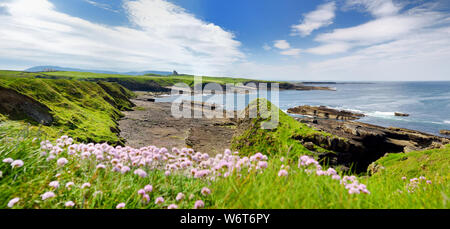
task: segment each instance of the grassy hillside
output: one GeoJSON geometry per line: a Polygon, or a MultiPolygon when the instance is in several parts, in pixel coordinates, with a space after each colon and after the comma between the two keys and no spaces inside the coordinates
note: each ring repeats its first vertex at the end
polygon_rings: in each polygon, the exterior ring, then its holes
{"type": "MultiPolygon", "coordinates": [[[[122,116],[120,110],[129,110],[133,105],[128,99],[132,97],[133,93],[116,83],[102,82],[93,82],[62,79],[45,79],[30,77],[29,74],[24,74],[25,77],[14,77],[7,75],[0,75],[0,87],[11,89],[21,94],[29,97],[35,100],[49,108],[54,121],[50,126],[42,126],[43,131],[53,137],[62,134],[68,134],[81,141],[120,143],[121,141],[117,134],[118,130],[116,120],[122,116]]],[[[22,117],[11,116],[7,119],[16,120],[23,120],[22,117]]],[[[38,126],[39,124],[26,119],[24,120],[38,126]]]]}
{"type": "MultiPolygon", "coordinates": [[[[279,156],[271,158],[271,165],[261,174],[256,174],[238,179],[234,177],[221,180],[213,184],[212,188],[218,201],[215,207],[217,208],[274,209],[383,209],[424,209],[437,208],[450,209],[450,184],[448,174],[448,161],[450,161],[450,144],[444,149],[434,150],[434,154],[441,155],[439,160],[434,160],[434,166],[422,171],[422,165],[418,163],[404,162],[410,165],[394,162],[383,171],[371,177],[363,176],[357,178],[359,182],[366,185],[371,194],[349,194],[348,190],[337,180],[333,180],[329,176],[309,174],[298,169],[296,160],[281,162],[279,156]],[[290,165],[288,177],[279,177],[278,175],[283,166],[290,165]]],[[[429,152],[415,152],[411,154],[412,162],[419,158],[424,158],[429,152]]]]}
{"type": "MultiPolygon", "coordinates": [[[[239,126],[232,140],[232,148],[244,154],[259,152],[269,155],[279,155],[287,157],[293,157],[306,154],[310,155],[312,152],[304,147],[299,140],[294,139],[294,137],[299,136],[309,137],[315,135],[331,136],[331,134],[315,130],[302,123],[297,121],[276,107],[279,114],[279,124],[276,129],[270,130],[266,130],[261,128],[262,123],[268,120],[267,116],[259,114],[257,117],[252,119],[246,118],[239,121],[239,126]]],[[[258,109],[258,103],[256,102],[266,103],[269,111],[273,105],[265,99],[259,99],[249,104],[249,105],[245,111],[247,117],[250,111],[258,109]]],[[[333,153],[324,149],[319,146],[315,146],[315,152],[322,153],[333,153]]]]}
{"type": "MultiPolygon", "coordinates": [[[[114,74],[84,73],[86,72],[46,72],[47,77],[58,78],[63,78],[83,80],[94,81],[102,80],[105,81],[116,82],[132,90],[150,90],[161,91],[165,89],[160,87],[169,87],[177,83],[184,83],[192,87],[194,86],[194,76],[187,75],[167,76],[150,75],[140,76],[134,76],[114,74]]],[[[214,77],[202,76],[202,83],[217,83],[221,85],[224,85],[228,83],[239,83],[256,82],[259,80],[253,80],[240,78],[218,77],[214,77]]]]}
{"type": "MultiPolygon", "coordinates": [[[[140,76],[135,76],[115,74],[92,73],[86,72],[64,72],[60,71],[56,72],[42,72],[32,73],[17,71],[4,71],[0,70],[0,76],[5,77],[39,78],[52,79],[62,79],[99,82],[97,81],[113,82],[117,83],[132,91],[153,91],[157,92],[170,91],[166,88],[178,83],[184,83],[192,87],[194,86],[194,76],[189,75],[163,76],[152,74],[140,76]]],[[[202,76],[202,83],[217,83],[221,85],[225,85],[228,83],[241,83],[245,84],[249,82],[275,82],[273,81],[263,81],[239,78],[221,77],[214,77],[202,76]]]]}
{"type": "Polygon", "coordinates": [[[446,145],[443,149],[437,149],[421,151],[416,151],[407,153],[389,154],[378,160],[370,167],[375,168],[382,168],[374,175],[382,177],[387,172],[398,178],[403,176],[410,177],[414,177],[423,176],[440,178],[450,180],[450,145],[446,145]]]}

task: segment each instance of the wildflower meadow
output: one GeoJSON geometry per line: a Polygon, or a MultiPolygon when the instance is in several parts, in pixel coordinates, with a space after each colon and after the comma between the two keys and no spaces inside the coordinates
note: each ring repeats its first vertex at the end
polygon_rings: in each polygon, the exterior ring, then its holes
{"type": "Polygon", "coordinates": [[[448,208],[449,185],[444,178],[422,176],[394,175],[387,168],[382,175],[371,176],[346,174],[321,164],[311,156],[290,157],[269,156],[256,152],[250,155],[242,155],[227,149],[221,154],[211,155],[186,148],[181,149],[150,146],[137,149],[129,147],[113,146],[108,144],[78,143],[68,136],[63,136],[53,141],[41,139],[38,133],[30,132],[10,131],[16,126],[3,123],[0,130],[9,129],[10,136],[1,135],[0,188],[0,208],[73,209],[169,209],[264,208],[448,208]]]}

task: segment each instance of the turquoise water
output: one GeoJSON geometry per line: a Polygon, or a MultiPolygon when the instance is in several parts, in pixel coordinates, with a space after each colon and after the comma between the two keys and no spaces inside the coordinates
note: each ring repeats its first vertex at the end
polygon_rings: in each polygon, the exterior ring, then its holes
{"type": "MultiPolygon", "coordinates": [[[[450,81],[443,82],[386,82],[339,84],[322,85],[336,88],[336,91],[280,91],[279,96],[279,107],[285,111],[289,108],[301,105],[322,105],[334,108],[350,110],[363,113],[367,116],[359,120],[368,123],[387,127],[392,126],[416,130],[438,135],[440,129],[450,129],[450,81]],[[394,112],[409,113],[410,117],[395,117],[394,112]]],[[[249,101],[248,95],[237,95],[237,99],[244,99],[245,103],[233,106],[226,105],[226,109],[243,109],[249,101]]],[[[203,101],[213,103],[224,104],[226,97],[222,100],[217,96],[203,96],[203,101]]],[[[157,100],[162,102],[167,101],[173,101],[175,97],[166,97],[157,100]]]]}

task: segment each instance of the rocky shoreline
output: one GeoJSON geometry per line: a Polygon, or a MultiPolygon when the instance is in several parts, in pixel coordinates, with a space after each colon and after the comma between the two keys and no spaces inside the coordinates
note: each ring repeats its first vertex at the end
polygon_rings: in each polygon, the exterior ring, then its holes
{"type": "Polygon", "coordinates": [[[319,107],[302,106],[291,109],[289,113],[295,113],[305,115],[310,115],[310,117],[294,118],[298,121],[304,123],[310,127],[318,130],[333,134],[335,137],[325,137],[322,135],[314,135],[307,138],[301,137],[297,137],[307,149],[313,150],[315,144],[323,148],[337,152],[337,155],[331,154],[318,155],[331,161],[329,163],[350,166],[348,162],[358,162],[357,170],[364,171],[373,162],[387,153],[407,153],[407,152],[441,148],[450,143],[450,139],[418,131],[394,127],[383,127],[356,121],[353,112],[336,110],[325,107],[319,107]]]}
{"type": "Polygon", "coordinates": [[[300,106],[288,109],[287,113],[304,115],[311,116],[321,118],[331,119],[342,120],[355,120],[365,116],[364,114],[357,113],[343,110],[339,110],[333,109],[323,106],[317,106],[319,107],[304,105],[306,106],[300,106]]]}
{"type": "MultiPolygon", "coordinates": [[[[348,168],[352,167],[353,162],[357,164],[356,171],[364,172],[371,163],[388,153],[397,153],[431,149],[440,148],[450,143],[450,139],[412,130],[392,127],[388,128],[355,121],[353,121],[364,115],[352,112],[335,110],[325,107],[300,106],[296,108],[290,109],[290,113],[298,113],[313,116],[311,117],[294,118],[298,121],[304,123],[314,129],[329,133],[330,135],[292,136],[312,152],[318,146],[336,153],[316,153],[320,158],[328,160],[331,165],[341,165],[348,168]]],[[[205,114],[202,118],[174,118],[171,114],[172,103],[155,103],[148,99],[158,95],[150,93],[137,93],[138,97],[131,101],[137,106],[135,110],[124,112],[125,116],[119,123],[122,137],[127,140],[127,145],[134,147],[141,147],[156,144],[163,145],[167,147],[190,147],[199,152],[206,152],[214,154],[221,153],[223,149],[230,148],[232,139],[238,124],[235,119],[223,118],[207,118],[205,114]]],[[[201,109],[211,115],[215,112],[225,112],[220,109],[214,110],[210,104],[191,102],[192,112],[197,109],[201,109]]]]}
{"type": "MultiPolygon", "coordinates": [[[[171,115],[172,103],[164,102],[153,102],[148,99],[154,98],[155,94],[141,92],[136,94],[139,96],[131,101],[136,105],[135,110],[123,112],[126,116],[119,121],[121,138],[126,139],[128,146],[138,148],[150,145],[155,145],[159,147],[166,147],[170,148],[175,147],[180,148],[189,147],[199,152],[207,152],[211,155],[222,153],[224,149],[230,148],[231,140],[234,133],[234,128],[235,124],[232,120],[225,118],[215,118],[211,119],[204,116],[201,118],[175,118],[171,115]]],[[[203,112],[209,112],[208,115],[212,115],[220,111],[214,111],[209,105],[207,110],[202,104],[191,102],[192,112],[198,109],[203,109],[203,112]]]]}

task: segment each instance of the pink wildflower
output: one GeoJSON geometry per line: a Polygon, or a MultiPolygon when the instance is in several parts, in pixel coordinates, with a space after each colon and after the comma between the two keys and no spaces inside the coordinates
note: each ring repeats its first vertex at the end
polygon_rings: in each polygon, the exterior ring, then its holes
{"type": "Polygon", "coordinates": [[[194,205],[194,209],[197,209],[204,208],[204,202],[201,200],[197,200],[194,205]]]}
{"type": "Polygon", "coordinates": [[[168,207],[168,209],[178,209],[178,206],[175,204],[170,204],[168,207]]]}
{"type": "Polygon", "coordinates": [[[56,196],[55,193],[50,191],[51,192],[47,192],[42,195],[41,194],[42,200],[44,200],[55,197],[56,196]]]}
{"type": "Polygon", "coordinates": [[[202,187],[201,194],[205,196],[206,196],[210,194],[211,194],[211,190],[209,188],[205,187],[203,189],[202,187]]]}
{"type": "Polygon", "coordinates": [[[72,185],[73,187],[74,183],[75,182],[69,182],[67,183],[66,183],[65,187],[70,190],[71,188],[72,185]]]}
{"type": "Polygon", "coordinates": [[[7,158],[2,161],[5,163],[11,164],[14,160],[11,158],[7,158]]]}
{"type": "Polygon", "coordinates": [[[116,207],[116,209],[121,209],[125,208],[125,203],[119,203],[116,207]]]}
{"type": "Polygon", "coordinates": [[[146,193],[144,189],[140,189],[139,191],[138,189],[138,194],[143,196],[143,195],[147,194],[146,193]]]}
{"type": "Polygon", "coordinates": [[[282,170],[279,171],[278,176],[280,177],[284,176],[288,176],[288,174],[287,170],[282,169],[282,170]]]}
{"type": "Polygon", "coordinates": [[[158,197],[157,199],[156,197],[155,204],[157,204],[158,205],[164,203],[164,198],[162,197],[158,197]]]}
{"type": "Polygon", "coordinates": [[[146,203],[149,203],[150,199],[150,196],[148,194],[144,194],[143,196],[143,200],[144,199],[146,203]]]}
{"type": "Polygon", "coordinates": [[[139,176],[143,178],[147,176],[147,174],[144,170],[140,169],[136,169],[134,172],[134,174],[139,176]]]}
{"type": "Polygon", "coordinates": [[[153,190],[153,189],[152,185],[146,185],[144,188],[145,192],[152,192],[153,190]]]}
{"type": "Polygon", "coordinates": [[[10,208],[12,208],[15,204],[19,202],[20,198],[16,198],[18,197],[12,199],[8,202],[7,206],[10,208]]]}
{"type": "Polygon", "coordinates": [[[16,160],[11,163],[12,168],[21,167],[25,164],[24,163],[22,160],[16,160]]]}
{"type": "Polygon", "coordinates": [[[332,179],[336,180],[340,180],[342,178],[340,176],[336,174],[337,175],[333,175],[332,178],[332,179]]]}
{"type": "Polygon", "coordinates": [[[59,188],[60,184],[59,186],[59,181],[53,181],[49,183],[49,186],[55,188],[55,189],[59,188]]]}
{"type": "Polygon", "coordinates": [[[184,199],[185,195],[184,194],[180,192],[181,193],[178,193],[176,197],[176,201],[180,201],[180,200],[184,199]]]}
{"type": "Polygon", "coordinates": [[[59,158],[57,161],[57,165],[59,166],[63,166],[67,164],[68,162],[69,161],[65,158],[59,158]]]}
{"type": "Polygon", "coordinates": [[[120,172],[123,174],[128,173],[126,172],[130,171],[130,168],[127,166],[125,166],[121,168],[120,172]]]}
{"type": "Polygon", "coordinates": [[[87,188],[91,187],[91,184],[89,183],[84,183],[83,185],[82,183],[81,189],[87,188]]]}
{"type": "Polygon", "coordinates": [[[75,206],[75,203],[72,201],[67,201],[65,204],[66,207],[71,207],[75,206]]]}
{"type": "Polygon", "coordinates": [[[267,168],[268,164],[266,161],[259,161],[258,163],[258,167],[262,168],[263,169],[267,168]]]}

